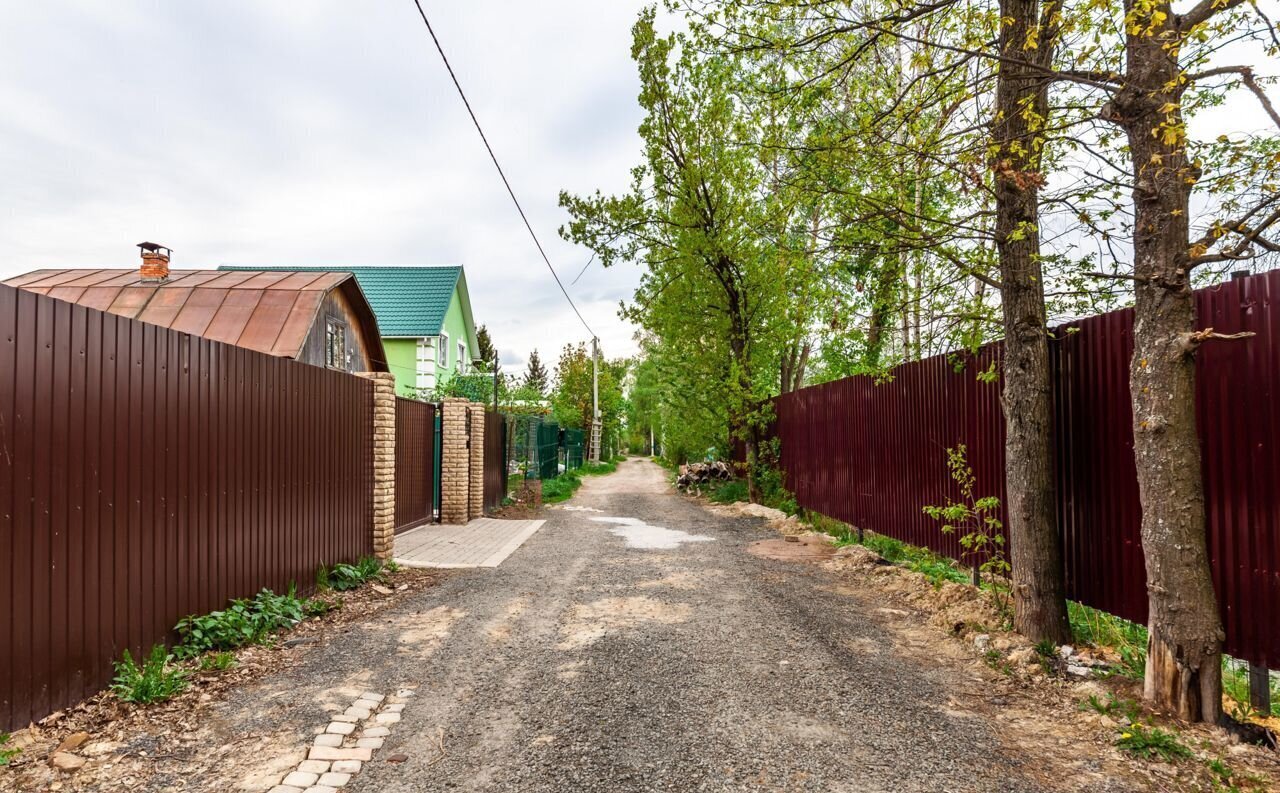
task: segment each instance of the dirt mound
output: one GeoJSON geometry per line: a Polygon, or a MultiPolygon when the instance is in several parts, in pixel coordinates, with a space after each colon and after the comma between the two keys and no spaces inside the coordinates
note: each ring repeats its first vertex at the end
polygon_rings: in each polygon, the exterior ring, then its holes
{"type": "Polygon", "coordinates": [[[752,554],[766,558],[794,561],[806,561],[821,562],[832,557],[836,550],[821,535],[811,534],[797,537],[793,541],[788,539],[773,539],[758,541],[750,544],[747,549],[752,554]]]}

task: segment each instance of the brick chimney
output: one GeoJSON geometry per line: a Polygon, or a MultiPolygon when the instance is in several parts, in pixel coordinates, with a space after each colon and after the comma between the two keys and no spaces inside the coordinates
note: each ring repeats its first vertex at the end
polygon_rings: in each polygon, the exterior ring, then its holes
{"type": "Polygon", "coordinates": [[[171,249],[153,242],[144,242],[137,245],[142,251],[141,256],[142,260],[140,270],[141,279],[145,281],[161,282],[167,280],[169,273],[169,266],[171,249]]]}

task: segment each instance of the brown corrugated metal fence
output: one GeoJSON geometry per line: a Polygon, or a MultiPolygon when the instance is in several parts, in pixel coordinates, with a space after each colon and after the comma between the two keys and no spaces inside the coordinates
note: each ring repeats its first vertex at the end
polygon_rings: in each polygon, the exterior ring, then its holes
{"type": "Polygon", "coordinates": [[[396,467],[395,532],[399,533],[432,520],[435,506],[436,408],[433,404],[397,397],[396,402],[396,467]]]}
{"type": "MultiPolygon", "coordinates": [[[[942,534],[920,508],[956,496],[947,474],[945,449],[964,442],[977,477],[977,494],[1004,498],[1004,425],[997,384],[985,384],[974,377],[1001,355],[998,343],[964,359],[964,371],[956,371],[956,356],[940,356],[896,367],[889,382],[876,386],[870,377],[857,377],[803,389],[777,399],[774,431],[781,441],[781,465],[800,506],[955,557],[960,551],[955,536],[942,534]]],[[[1280,270],[1197,291],[1198,325],[1221,332],[1254,331],[1257,336],[1241,341],[1207,343],[1197,356],[1198,420],[1202,446],[1209,548],[1227,636],[1227,652],[1258,664],[1280,667],[1280,632],[1273,628],[1280,603],[1280,423],[1275,402],[1280,395],[1280,323],[1274,311],[1280,296],[1280,270]]],[[[1136,621],[1146,620],[1145,574],[1139,535],[1140,512],[1133,447],[1128,371],[1132,348],[1132,312],[1124,309],[1073,323],[1057,331],[1051,345],[1056,415],[1059,516],[1064,538],[1069,597],[1136,621]]]]}
{"type": "Polygon", "coordinates": [[[484,510],[488,512],[500,507],[507,494],[507,420],[503,414],[492,411],[485,411],[483,467],[484,465],[484,510]]]}
{"type": "Polygon", "coordinates": [[[136,655],[165,638],[181,616],[209,612],[267,586],[281,592],[295,581],[303,592],[312,587],[317,566],[369,554],[372,549],[372,383],[357,377],[225,345],[0,285],[0,728],[22,726],[99,690],[112,676],[111,662],[127,648],[136,655]]]}

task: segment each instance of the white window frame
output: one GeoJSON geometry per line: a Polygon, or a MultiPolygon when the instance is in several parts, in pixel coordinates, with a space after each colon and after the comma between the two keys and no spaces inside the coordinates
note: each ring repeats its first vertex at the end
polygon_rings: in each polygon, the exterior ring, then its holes
{"type": "Polygon", "coordinates": [[[440,340],[437,363],[442,368],[447,369],[449,365],[449,338],[447,334],[441,333],[439,337],[440,340]]]}
{"type": "Polygon", "coordinates": [[[458,341],[458,367],[459,373],[465,373],[467,369],[467,355],[466,346],[464,341],[458,341]]]}
{"type": "Polygon", "coordinates": [[[432,346],[432,340],[429,336],[418,340],[416,346],[415,372],[416,376],[416,387],[428,389],[434,386],[434,359],[435,352],[432,346]]]}

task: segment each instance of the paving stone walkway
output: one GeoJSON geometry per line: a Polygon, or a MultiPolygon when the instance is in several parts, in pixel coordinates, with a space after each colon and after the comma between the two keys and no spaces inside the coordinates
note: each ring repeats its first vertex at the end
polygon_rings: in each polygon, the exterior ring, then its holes
{"type": "Polygon", "coordinates": [[[544,524],[544,520],[505,520],[481,517],[464,525],[425,525],[403,533],[395,538],[395,561],[402,566],[425,568],[459,568],[496,567],[520,546],[544,524]]]}

